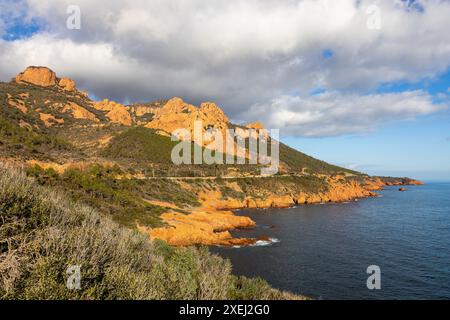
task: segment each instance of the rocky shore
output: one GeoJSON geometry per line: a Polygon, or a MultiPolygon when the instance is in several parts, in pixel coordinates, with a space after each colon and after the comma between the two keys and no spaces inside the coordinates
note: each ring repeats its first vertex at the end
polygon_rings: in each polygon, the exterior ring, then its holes
{"type": "MultiPolygon", "coordinates": [[[[379,196],[373,191],[382,190],[385,186],[404,185],[422,185],[422,182],[406,178],[394,178],[372,177],[365,179],[362,183],[355,180],[347,180],[342,177],[327,177],[328,187],[327,192],[290,194],[273,194],[264,198],[257,198],[249,196],[242,200],[234,198],[224,198],[218,190],[200,193],[198,197],[203,206],[191,210],[190,214],[184,214],[170,210],[161,216],[162,220],[166,223],[166,227],[152,229],[140,226],[138,227],[140,231],[147,234],[154,239],[161,239],[174,246],[206,245],[233,246],[251,245],[262,239],[234,238],[229,231],[237,229],[251,228],[255,227],[255,222],[248,217],[235,215],[232,210],[245,209],[286,208],[301,205],[351,201],[357,199],[379,196]]],[[[167,203],[166,207],[176,209],[173,205],[167,203]]]]}

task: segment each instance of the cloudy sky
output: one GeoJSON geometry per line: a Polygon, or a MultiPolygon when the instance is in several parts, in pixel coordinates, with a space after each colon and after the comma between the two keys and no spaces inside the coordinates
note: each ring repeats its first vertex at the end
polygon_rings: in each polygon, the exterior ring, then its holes
{"type": "Polygon", "coordinates": [[[79,87],[89,91],[91,96],[100,99],[107,97],[125,103],[153,100],[178,96],[194,104],[204,101],[216,101],[234,122],[241,123],[260,120],[269,128],[281,128],[284,141],[301,150],[330,162],[375,174],[409,175],[427,179],[450,179],[450,31],[450,0],[415,1],[375,0],[199,0],[0,0],[0,80],[5,81],[29,65],[47,65],[61,75],[75,78],[79,87]],[[72,4],[80,9],[81,29],[67,28],[74,20],[72,4]]]}

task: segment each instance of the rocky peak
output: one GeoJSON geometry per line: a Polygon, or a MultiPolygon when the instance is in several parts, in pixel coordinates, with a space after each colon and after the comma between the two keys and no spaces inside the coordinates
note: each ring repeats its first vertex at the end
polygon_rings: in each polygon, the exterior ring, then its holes
{"type": "Polygon", "coordinates": [[[246,128],[250,129],[254,129],[258,130],[265,129],[264,125],[260,122],[259,121],[251,123],[250,123],[246,125],[246,128]]]}
{"type": "Polygon", "coordinates": [[[29,66],[24,71],[17,75],[14,79],[15,83],[19,83],[32,84],[45,87],[58,85],[62,89],[66,91],[76,91],[76,84],[74,80],[64,77],[60,79],[56,77],[56,73],[52,70],[46,67],[38,66],[29,66]]]}
{"type": "Polygon", "coordinates": [[[168,100],[166,104],[160,109],[156,110],[156,114],[164,114],[183,113],[190,113],[195,112],[197,108],[196,107],[185,102],[180,98],[176,97],[172,98],[172,99],[168,100]]]}
{"type": "Polygon", "coordinates": [[[222,128],[227,127],[229,120],[228,118],[220,107],[218,107],[215,103],[209,102],[205,102],[200,105],[199,112],[206,116],[205,117],[204,121],[205,120],[210,123],[218,125],[219,128],[222,128]]]}
{"type": "Polygon", "coordinates": [[[15,82],[20,83],[29,83],[44,87],[56,85],[56,75],[53,71],[46,67],[32,66],[26,68],[23,72],[17,75],[14,79],[15,82]]]}
{"type": "Polygon", "coordinates": [[[154,112],[155,118],[146,126],[153,128],[163,130],[169,133],[180,128],[192,129],[193,127],[194,121],[199,120],[203,121],[205,127],[213,127],[222,129],[228,127],[228,118],[221,109],[216,104],[209,102],[202,103],[199,108],[185,102],[180,98],[176,97],[171,99],[161,108],[155,109],[154,112]]]}
{"type": "MultiPolygon", "coordinates": [[[[211,102],[206,102],[197,107],[184,102],[181,98],[176,97],[169,100],[163,107],[154,109],[154,118],[145,126],[147,127],[163,131],[170,134],[174,132],[175,130],[183,128],[191,132],[191,139],[193,136],[194,125],[195,121],[203,121],[203,129],[210,128],[214,128],[220,130],[224,135],[228,126],[229,120],[220,107],[211,102]]],[[[207,140],[202,141],[207,144],[207,140]]]]}

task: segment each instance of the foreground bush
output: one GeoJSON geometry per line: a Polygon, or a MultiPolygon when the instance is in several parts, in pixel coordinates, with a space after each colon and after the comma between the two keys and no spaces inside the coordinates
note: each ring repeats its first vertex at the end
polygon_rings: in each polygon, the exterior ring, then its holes
{"type": "Polygon", "coordinates": [[[0,297],[4,299],[290,299],[298,297],[272,289],[265,281],[234,277],[231,273],[231,266],[229,262],[215,255],[210,254],[206,248],[173,248],[161,242],[152,242],[146,237],[121,226],[87,206],[71,202],[52,190],[39,186],[20,172],[0,166],[0,297]],[[69,290],[66,285],[68,277],[67,270],[73,265],[81,267],[81,286],[79,290],[69,290]]]}

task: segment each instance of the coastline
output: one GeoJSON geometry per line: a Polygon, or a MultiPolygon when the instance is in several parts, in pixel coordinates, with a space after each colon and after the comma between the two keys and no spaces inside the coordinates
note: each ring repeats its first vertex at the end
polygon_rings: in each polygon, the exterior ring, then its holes
{"type": "MultiPolygon", "coordinates": [[[[303,176],[306,180],[312,178],[320,180],[322,184],[315,189],[306,184],[306,191],[294,181],[285,180],[296,176],[275,176],[271,178],[277,182],[267,187],[266,181],[261,182],[265,177],[249,177],[246,183],[252,186],[250,190],[243,189],[234,179],[241,180],[237,177],[204,180],[205,185],[197,189],[181,180],[172,180],[199,201],[195,207],[185,207],[173,202],[149,200],[145,197],[141,200],[162,209],[160,217],[165,226],[152,228],[135,221],[135,226],[140,233],[147,235],[151,239],[160,239],[173,246],[182,247],[196,245],[219,246],[250,246],[262,241],[266,242],[270,240],[267,236],[256,238],[234,238],[230,232],[239,229],[251,229],[257,225],[250,217],[235,215],[234,210],[249,209],[290,208],[301,205],[328,203],[342,203],[366,198],[379,196],[375,191],[381,190],[386,186],[423,185],[423,182],[408,178],[378,177],[373,177],[362,175],[337,175],[331,176],[320,174],[303,176]],[[229,190],[224,193],[224,188],[229,190]]],[[[35,165],[54,170],[60,174],[72,166],[56,166],[52,163],[47,163],[36,161],[28,161],[27,166],[35,165]]],[[[13,166],[19,166],[18,163],[9,163],[13,166]]],[[[141,177],[125,177],[141,179],[141,177]]],[[[119,180],[124,177],[117,176],[119,180]]]]}
{"type": "Polygon", "coordinates": [[[300,205],[306,205],[326,203],[341,203],[366,198],[379,196],[376,192],[387,186],[397,186],[424,185],[421,181],[405,178],[368,177],[361,183],[355,180],[347,180],[340,176],[327,178],[328,190],[324,192],[292,194],[288,193],[281,195],[274,194],[265,198],[252,197],[247,195],[244,199],[228,198],[224,199],[219,190],[198,193],[201,207],[190,209],[187,215],[170,209],[180,209],[169,203],[158,204],[168,208],[167,212],[160,216],[167,226],[153,229],[138,225],[138,230],[148,235],[153,239],[161,239],[174,246],[206,245],[211,246],[245,246],[254,245],[259,241],[267,241],[269,237],[255,238],[234,238],[229,231],[240,229],[247,229],[255,227],[256,223],[248,217],[235,215],[234,210],[251,209],[284,208],[290,208],[300,205]]]}

